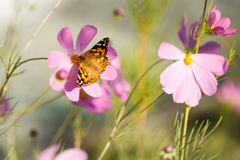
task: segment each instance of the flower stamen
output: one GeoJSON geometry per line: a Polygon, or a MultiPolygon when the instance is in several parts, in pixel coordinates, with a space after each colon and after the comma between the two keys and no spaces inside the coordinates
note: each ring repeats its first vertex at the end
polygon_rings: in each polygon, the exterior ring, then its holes
{"type": "Polygon", "coordinates": [[[73,65],[79,65],[81,61],[81,58],[80,60],[79,55],[75,54],[71,56],[71,61],[73,65]]]}
{"type": "Polygon", "coordinates": [[[184,61],[186,65],[190,65],[193,61],[190,56],[186,56],[186,57],[184,61]]]}

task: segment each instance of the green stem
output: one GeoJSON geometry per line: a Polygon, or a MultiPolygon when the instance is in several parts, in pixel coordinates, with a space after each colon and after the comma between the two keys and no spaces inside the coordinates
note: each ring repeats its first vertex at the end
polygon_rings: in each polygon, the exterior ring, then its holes
{"type": "Polygon", "coordinates": [[[201,36],[203,31],[205,20],[205,14],[206,10],[207,0],[205,0],[204,11],[203,12],[201,25],[199,35],[197,42],[196,49],[196,55],[198,53],[199,45],[199,44],[201,40],[201,36]]]}
{"type": "Polygon", "coordinates": [[[29,62],[27,61],[40,60],[48,60],[48,58],[31,58],[33,59],[29,59],[21,62],[16,66],[16,68],[23,64],[24,63],[29,62]]]}
{"type": "Polygon", "coordinates": [[[185,142],[186,135],[187,127],[188,120],[189,112],[191,108],[191,107],[185,104],[184,103],[185,107],[185,117],[184,126],[183,135],[181,148],[182,152],[181,150],[182,155],[181,153],[181,159],[179,160],[183,160],[184,156],[184,152],[185,142]]]}

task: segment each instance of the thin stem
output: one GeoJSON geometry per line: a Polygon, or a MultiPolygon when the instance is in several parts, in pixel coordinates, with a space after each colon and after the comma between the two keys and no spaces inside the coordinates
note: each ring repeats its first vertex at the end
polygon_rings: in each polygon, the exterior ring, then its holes
{"type": "Polygon", "coordinates": [[[183,136],[181,148],[182,149],[181,153],[182,151],[181,156],[181,160],[183,160],[184,156],[184,152],[185,142],[186,135],[188,120],[189,112],[191,108],[191,107],[185,104],[184,103],[185,107],[185,116],[184,125],[183,136]]]}
{"type": "Polygon", "coordinates": [[[117,24],[118,20],[117,19],[113,19],[112,23],[111,24],[110,28],[107,34],[107,38],[108,37],[111,39],[112,36],[117,24]]]}
{"type": "Polygon", "coordinates": [[[27,44],[21,54],[20,57],[21,58],[28,48],[35,37],[41,28],[47,20],[51,15],[59,6],[63,1],[64,0],[59,0],[58,2],[54,7],[48,14],[44,19],[36,30],[27,44]]]}
{"type": "Polygon", "coordinates": [[[81,108],[79,106],[75,106],[77,107],[76,112],[74,123],[74,148],[79,148],[80,150],[81,142],[81,108]]]}
{"type": "Polygon", "coordinates": [[[228,63],[229,66],[232,62],[233,64],[233,62],[236,58],[240,56],[240,53],[239,53],[229,62],[228,63]]]}
{"type": "Polygon", "coordinates": [[[109,147],[113,139],[113,137],[115,133],[121,119],[124,113],[126,106],[128,103],[131,97],[137,86],[141,80],[149,70],[157,64],[165,60],[161,59],[159,60],[154,63],[148,68],[147,69],[140,77],[137,81],[133,88],[132,89],[128,97],[128,98],[121,109],[117,117],[116,123],[115,124],[110,135],[110,136],[109,140],[105,146],[105,147],[98,159],[99,160],[101,160],[104,155],[109,147]]]}
{"type": "Polygon", "coordinates": [[[40,60],[48,60],[48,58],[31,58],[33,59],[29,59],[21,62],[17,65],[16,64],[16,68],[17,68],[24,63],[29,62],[27,61],[40,60]]]}
{"type": "Polygon", "coordinates": [[[209,7],[208,12],[206,16],[207,18],[211,10],[212,5],[214,0],[211,0],[209,7]]]}
{"type": "Polygon", "coordinates": [[[196,49],[196,55],[198,53],[199,45],[199,44],[201,40],[201,36],[203,31],[205,20],[205,14],[207,2],[207,0],[205,0],[204,11],[203,12],[201,25],[199,35],[197,42],[196,49]]]}
{"type": "Polygon", "coordinates": [[[51,142],[49,146],[53,145],[53,144],[57,143],[57,142],[60,138],[66,129],[67,127],[74,115],[74,111],[72,110],[70,110],[70,111],[65,119],[59,128],[51,142]]]}
{"type": "Polygon", "coordinates": [[[33,102],[30,106],[26,108],[20,116],[16,119],[14,121],[9,127],[2,132],[0,133],[0,137],[4,134],[12,127],[27,113],[29,112],[29,109],[30,111],[32,107],[36,105],[35,104],[39,102],[51,89],[51,87],[49,87],[42,95],[33,102]]]}

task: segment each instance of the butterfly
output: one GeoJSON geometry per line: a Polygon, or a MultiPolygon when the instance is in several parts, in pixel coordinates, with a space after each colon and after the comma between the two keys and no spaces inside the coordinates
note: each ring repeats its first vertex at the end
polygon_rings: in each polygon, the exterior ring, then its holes
{"type": "Polygon", "coordinates": [[[77,78],[77,84],[78,88],[81,88],[86,85],[96,83],[100,78],[100,74],[104,72],[109,63],[109,59],[107,56],[108,50],[109,38],[107,37],[101,40],[93,47],[83,56],[79,55],[81,56],[78,57],[81,62],[79,68],[79,70],[77,78]]]}

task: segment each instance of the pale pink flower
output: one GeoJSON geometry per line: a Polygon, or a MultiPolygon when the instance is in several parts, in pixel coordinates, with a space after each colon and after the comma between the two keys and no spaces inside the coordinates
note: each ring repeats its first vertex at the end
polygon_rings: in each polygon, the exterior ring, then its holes
{"type": "Polygon", "coordinates": [[[54,156],[58,150],[59,149],[59,145],[54,145],[50,147],[41,152],[38,158],[38,160],[87,160],[88,158],[88,157],[87,153],[83,150],[77,148],[73,148],[67,149],[60,153],[54,158],[54,156]]]}
{"type": "Polygon", "coordinates": [[[166,42],[162,42],[159,48],[158,52],[158,56],[163,59],[176,60],[176,62],[167,67],[160,75],[160,82],[163,86],[163,90],[168,94],[172,94],[174,102],[179,103],[185,103],[190,106],[194,107],[199,104],[201,97],[202,93],[209,96],[213,95],[217,89],[217,81],[214,75],[220,76],[224,74],[224,68],[227,62],[227,61],[223,56],[211,54],[203,54],[205,53],[197,54],[192,54],[186,55],[174,46],[166,42]]]}
{"type": "Polygon", "coordinates": [[[102,91],[102,95],[100,97],[94,98],[88,95],[84,90],[80,90],[80,97],[78,101],[73,103],[81,106],[87,110],[88,111],[92,113],[99,114],[103,113],[104,110],[108,110],[112,108],[111,96],[109,92],[109,88],[107,82],[105,81],[104,80],[102,85],[100,85],[102,91]]]}
{"type": "Polygon", "coordinates": [[[230,26],[231,22],[229,18],[225,18],[221,19],[221,12],[218,10],[216,10],[216,6],[214,6],[210,12],[210,13],[208,17],[207,25],[209,30],[210,30],[216,35],[229,36],[235,33],[236,31],[236,29],[234,28],[226,29],[230,26]]]}
{"type": "MultiPolygon", "coordinates": [[[[196,34],[198,33],[200,25],[202,25],[197,21],[196,21],[190,25],[189,29],[187,29],[187,17],[185,13],[184,15],[181,27],[178,33],[179,38],[183,44],[185,49],[186,50],[190,52],[194,50],[197,42],[195,39],[197,39],[197,35],[196,34]],[[198,29],[195,31],[195,30],[198,25],[198,29]],[[195,38],[192,37],[196,36],[195,37],[195,38]],[[195,34],[193,33],[195,32],[195,34]]],[[[199,47],[199,53],[205,53],[214,54],[218,54],[221,50],[221,46],[216,42],[211,41],[199,47]]]]}
{"type": "Polygon", "coordinates": [[[128,92],[130,89],[131,88],[129,83],[124,79],[122,74],[121,69],[120,59],[118,58],[117,58],[112,61],[111,61],[110,65],[117,70],[117,78],[111,81],[109,81],[110,86],[113,90],[116,95],[121,99],[119,100],[126,101],[128,97],[127,91],[128,92]]]}
{"type": "Polygon", "coordinates": [[[229,105],[236,113],[240,115],[240,84],[238,84],[234,83],[234,81],[230,79],[226,79],[221,85],[218,92],[217,93],[217,98],[220,103],[229,105]]]}
{"type": "MultiPolygon", "coordinates": [[[[77,87],[77,77],[79,69],[79,65],[74,65],[72,61],[71,62],[71,57],[77,54],[81,54],[97,33],[97,29],[93,26],[89,25],[85,25],[81,30],[77,38],[76,45],[76,50],[74,50],[74,46],[73,42],[71,29],[68,27],[63,28],[59,33],[57,37],[59,42],[62,47],[67,53],[67,54],[57,51],[51,51],[48,56],[48,67],[53,68],[58,67],[58,69],[54,72],[50,78],[50,85],[52,89],[58,91],[63,90],[69,99],[73,101],[78,101],[79,99],[80,88],[77,87]],[[66,79],[59,79],[56,74],[61,70],[65,70],[68,75],[66,79]]],[[[98,83],[87,85],[81,88],[89,95],[93,97],[100,97],[102,93],[100,87],[98,83]]],[[[116,78],[117,74],[116,70],[112,67],[109,64],[101,75],[101,79],[108,80],[112,80],[116,78]]],[[[116,59],[117,55],[116,51],[110,46],[108,46],[108,53],[107,55],[110,60],[116,59]]],[[[87,53],[87,51],[82,54],[83,55],[87,53]]]]}

